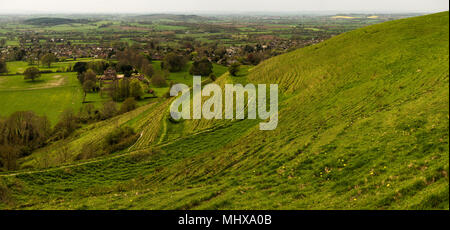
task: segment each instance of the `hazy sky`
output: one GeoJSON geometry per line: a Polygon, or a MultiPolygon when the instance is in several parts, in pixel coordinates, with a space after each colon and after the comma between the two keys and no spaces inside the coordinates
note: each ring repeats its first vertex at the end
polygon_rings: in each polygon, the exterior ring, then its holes
{"type": "Polygon", "coordinates": [[[378,12],[382,11],[397,12],[436,12],[450,9],[448,0],[0,0],[0,12],[5,13],[51,12],[58,13],[68,12],[91,13],[119,12],[126,13],[165,12],[197,12],[201,11],[206,13],[210,11],[218,12],[223,11],[229,12],[258,11],[268,11],[272,12],[285,11],[293,11],[297,12],[306,11],[340,11],[344,12],[359,11],[367,11],[378,12]]]}

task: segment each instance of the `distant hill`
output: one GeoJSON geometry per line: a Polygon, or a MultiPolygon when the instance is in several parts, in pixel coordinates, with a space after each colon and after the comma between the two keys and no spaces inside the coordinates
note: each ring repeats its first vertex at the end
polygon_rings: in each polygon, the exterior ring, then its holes
{"type": "Polygon", "coordinates": [[[449,12],[387,22],[342,34],[319,44],[294,51],[265,61],[250,71],[248,77],[232,77],[226,74],[217,79],[216,83],[278,83],[280,88],[279,123],[275,131],[260,131],[256,120],[187,120],[175,123],[168,119],[169,98],[143,106],[132,112],[82,128],[69,138],[46,147],[27,158],[21,167],[29,168],[49,156],[57,157],[63,147],[67,147],[73,158],[84,151],[83,145],[100,143],[105,135],[119,125],[133,127],[141,135],[136,144],[126,151],[85,162],[76,162],[43,170],[36,168],[25,171],[0,174],[0,184],[12,202],[0,204],[0,208],[49,209],[449,209],[449,12]]]}
{"type": "Polygon", "coordinates": [[[188,15],[168,14],[149,14],[147,15],[143,15],[135,16],[134,19],[145,20],[151,21],[164,20],[183,21],[192,21],[205,20],[205,17],[200,16],[196,15],[188,15]]]}
{"type": "Polygon", "coordinates": [[[39,18],[34,18],[25,20],[24,23],[26,24],[38,26],[52,26],[65,24],[80,23],[85,23],[89,22],[88,20],[84,19],[76,19],[60,18],[46,17],[43,17],[39,18]]]}

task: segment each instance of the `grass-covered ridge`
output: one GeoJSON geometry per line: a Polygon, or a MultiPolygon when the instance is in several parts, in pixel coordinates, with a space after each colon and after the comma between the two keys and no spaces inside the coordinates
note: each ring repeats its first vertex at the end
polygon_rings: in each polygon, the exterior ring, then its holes
{"type": "MultiPolygon", "coordinates": [[[[21,172],[0,175],[0,208],[42,209],[449,209],[449,203],[449,59],[449,12],[384,23],[343,34],[318,45],[295,51],[266,61],[250,71],[247,79],[231,78],[225,74],[220,80],[279,83],[281,92],[279,125],[275,131],[259,131],[257,121],[248,120],[210,124],[192,122],[170,123],[167,119],[167,101],[141,108],[142,114],[131,113],[118,117],[115,125],[127,124],[137,128],[139,132],[146,131],[133,152],[121,153],[93,161],[73,164],[41,171],[21,172]],[[193,134],[191,126],[208,127],[193,134]],[[189,135],[175,135],[183,130],[189,135]],[[156,107],[161,113],[152,112],[156,107]]],[[[97,123],[70,140],[71,145],[89,139],[105,128],[97,123]]]]}

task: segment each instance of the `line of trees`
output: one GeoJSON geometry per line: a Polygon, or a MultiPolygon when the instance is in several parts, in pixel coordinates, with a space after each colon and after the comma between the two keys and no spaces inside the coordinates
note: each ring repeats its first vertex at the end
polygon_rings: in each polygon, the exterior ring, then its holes
{"type": "Polygon", "coordinates": [[[191,75],[204,76],[208,76],[213,73],[213,66],[211,62],[206,58],[202,58],[202,59],[195,61],[193,63],[189,72],[190,72],[191,75]]]}
{"type": "Polygon", "coordinates": [[[45,145],[52,132],[51,130],[50,123],[45,116],[39,116],[31,112],[15,112],[5,119],[0,119],[0,166],[7,170],[13,170],[17,169],[17,160],[18,158],[30,155],[33,150],[45,145]]]}
{"type": "Polygon", "coordinates": [[[151,78],[154,72],[153,67],[151,63],[151,57],[140,53],[136,50],[132,48],[128,48],[123,51],[117,53],[117,59],[118,61],[116,69],[119,72],[123,73],[125,77],[130,77],[132,73],[140,73],[145,75],[151,78]]]}
{"type": "Polygon", "coordinates": [[[185,57],[172,52],[173,53],[169,53],[166,55],[161,63],[161,68],[164,69],[165,69],[171,72],[178,72],[182,70],[186,65],[188,63],[188,59],[185,57]]]}
{"type": "Polygon", "coordinates": [[[140,80],[136,79],[129,79],[125,77],[125,78],[118,80],[115,81],[111,84],[110,85],[107,90],[112,100],[118,102],[123,101],[130,97],[135,99],[138,100],[142,98],[142,97],[148,89],[147,85],[143,84],[140,80]]]}

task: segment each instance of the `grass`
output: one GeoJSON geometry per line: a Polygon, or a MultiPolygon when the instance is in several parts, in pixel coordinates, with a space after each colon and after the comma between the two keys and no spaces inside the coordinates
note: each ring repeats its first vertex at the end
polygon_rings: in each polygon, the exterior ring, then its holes
{"type": "MultiPolygon", "coordinates": [[[[23,75],[0,76],[0,90],[20,90],[24,89],[43,88],[59,86],[66,82],[70,82],[70,84],[74,84],[73,79],[67,79],[68,73],[57,74],[51,73],[53,74],[41,74],[41,77],[33,81],[29,80],[25,80],[23,75]]],[[[72,76],[74,74],[69,74],[72,76]]]]}
{"type": "MultiPolygon", "coordinates": [[[[82,58],[75,61],[72,60],[52,63],[50,67],[42,65],[38,66],[41,71],[66,72],[67,67],[73,66],[76,62],[80,62],[82,61],[86,62],[93,61],[98,61],[102,59],[82,58]]],[[[8,74],[23,74],[23,73],[27,68],[32,66],[37,67],[37,65],[29,65],[29,63],[24,61],[15,61],[11,62],[7,62],[8,74]]]]}
{"type": "Polygon", "coordinates": [[[60,73],[56,74],[43,74],[41,78],[35,82],[27,81],[23,80],[23,75],[7,76],[0,77],[0,103],[1,107],[0,114],[2,116],[7,116],[16,111],[33,111],[40,115],[46,115],[52,124],[55,124],[59,119],[59,115],[67,108],[71,108],[77,111],[81,107],[82,95],[82,91],[80,86],[76,77],[76,73],[60,73]]]}
{"type": "MultiPolygon", "coordinates": [[[[167,78],[168,85],[163,87],[159,87],[152,85],[151,86],[153,90],[155,90],[157,96],[162,96],[169,91],[169,83],[172,82],[175,84],[179,83],[189,85],[187,86],[192,86],[193,78],[193,77],[189,72],[190,67],[191,69],[192,63],[193,62],[188,62],[188,63],[181,71],[173,73],[170,73],[168,80],[167,78]]],[[[222,75],[228,71],[228,67],[216,64],[213,64],[213,74],[217,77],[221,76],[222,75]]],[[[152,64],[155,71],[160,71],[161,69],[161,61],[153,61],[152,64]]],[[[202,79],[206,79],[209,77],[207,76],[202,76],[202,79]]]]}
{"type": "Polygon", "coordinates": [[[144,138],[138,141],[138,148],[87,162],[73,162],[62,167],[57,165],[40,171],[22,171],[0,174],[2,189],[9,192],[8,202],[0,203],[0,208],[9,209],[444,209],[449,210],[449,114],[448,41],[449,35],[448,12],[379,24],[337,36],[325,42],[267,60],[238,77],[222,76],[217,81],[221,83],[230,82],[278,83],[280,88],[279,125],[275,131],[259,131],[257,120],[228,121],[208,121],[171,123],[166,116],[170,100],[163,100],[140,111],[87,127],[63,142],[56,143],[29,157],[48,156],[53,157],[60,149],[56,146],[69,145],[76,150],[83,141],[103,136],[106,130],[115,125],[131,125],[144,134],[144,138]]]}

